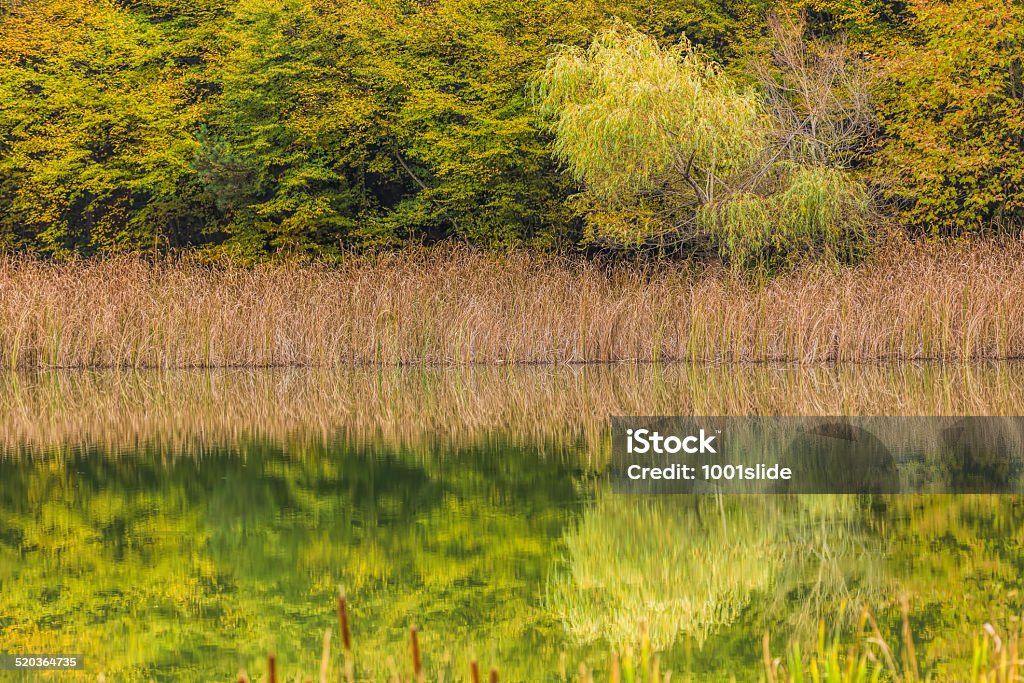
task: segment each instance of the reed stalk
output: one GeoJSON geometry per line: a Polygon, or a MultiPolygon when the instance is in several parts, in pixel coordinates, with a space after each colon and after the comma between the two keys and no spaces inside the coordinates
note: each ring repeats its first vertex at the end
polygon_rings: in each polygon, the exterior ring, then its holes
{"type": "MultiPolygon", "coordinates": [[[[799,641],[792,641],[782,657],[772,655],[770,634],[765,631],[761,644],[765,681],[771,683],[874,683],[883,680],[904,683],[932,679],[921,675],[910,629],[910,604],[907,596],[900,596],[904,655],[900,665],[896,660],[872,613],[866,606],[862,609],[851,641],[843,643],[837,631],[830,640],[826,639],[824,622],[819,622],[817,643],[808,654],[804,654],[799,641]]],[[[981,634],[974,642],[969,683],[1013,683],[1019,680],[1021,626],[1019,622],[1006,643],[993,624],[985,623],[981,634]]],[[[607,675],[598,676],[585,662],[579,662],[578,673],[580,683],[594,683],[598,680],[613,683],[671,683],[672,671],[661,672],[659,656],[643,654],[650,646],[642,627],[640,636],[641,652],[639,661],[634,661],[631,646],[627,643],[622,652],[612,649],[607,675]]],[[[391,682],[427,682],[419,640],[419,629],[413,624],[410,628],[410,654],[413,671],[413,679],[401,677],[392,659],[391,682]]],[[[319,681],[331,680],[330,651],[331,630],[327,629],[324,634],[319,681]]],[[[276,683],[278,674],[276,657],[272,652],[267,659],[267,682],[276,683]]],[[[469,661],[469,683],[481,683],[480,663],[474,658],[469,661]]],[[[499,669],[492,665],[488,670],[487,683],[499,683],[499,669]]],[[[237,676],[238,683],[249,683],[249,678],[243,670],[237,676]]],[[[567,680],[564,655],[560,662],[562,680],[567,680]]],[[[431,681],[443,683],[443,671],[439,670],[431,681]]],[[[300,675],[295,680],[313,680],[300,675]]]]}
{"type": "Polygon", "coordinates": [[[452,365],[674,362],[799,363],[998,359],[1024,357],[1024,300],[1012,294],[1024,289],[1024,243],[975,241],[967,244],[892,244],[862,264],[840,269],[807,264],[766,282],[753,283],[717,265],[670,261],[644,264],[550,257],[530,252],[490,254],[452,247],[353,257],[336,264],[271,263],[253,268],[203,262],[193,255],[156,261],[128,256],[58,262],[25,256],[0,256],[0,368],[340,367],[354,365],[452,365]]]}
{"type": "Polygon", "coordinates": [[[410,628],[410,640],[413,669],[414,676],[417,683],[425,683],[425,677],[423,671],[421,652],[419,642],[418,633],[418,629],[414,624],[410,628]]]}

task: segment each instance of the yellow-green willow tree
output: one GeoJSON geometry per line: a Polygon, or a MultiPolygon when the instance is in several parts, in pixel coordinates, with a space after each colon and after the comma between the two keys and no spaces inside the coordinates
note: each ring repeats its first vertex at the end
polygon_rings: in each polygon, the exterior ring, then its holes
{"type": "Polygon", "coordinates": [[[824,68],[823,55],[803,54],[789,59],[781,48],[775,56],[783,75],[809,66],[821,73],[808,77],[838,104],[838,112],[822,111],[819,101],[786,100],[786,82],[766,68],[764,91],[742,87],[697,48],[685,41],[667,49],[625,23],[616,23],[595,38],[588,49],[566,48],[554,55],[533,88],[536,103],[554,135],[553,152],[583,189],[575,198],[575,206],[585,220],[589,239],[621,246],[712,243],[735,265],[764,265],[813,251],[840,258],[863,242],[872,202],[865,186],[844,169],[843,157],[831,158],[814,143],[816,114],[861,124],[862,113],[845,110],[860,103],[839,90],[835,74],[824,68]],[[768,103],[772,93],[782,99],[768,103]]]}

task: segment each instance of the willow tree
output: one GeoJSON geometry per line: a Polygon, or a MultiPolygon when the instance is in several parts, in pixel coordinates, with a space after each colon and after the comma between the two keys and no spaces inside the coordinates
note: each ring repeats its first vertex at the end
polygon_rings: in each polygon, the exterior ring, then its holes
{"type": "Polygon", "coordinates": [[[771,534],[777,530],[764,521],[765,508],[755,511],[748,505],[728,502],[721,515],[713,508],[700,514],[674,496],[641,501],[627,496],[601,495],[566,532],[564,564],[551,573],[545,605],[573,639],[585,644],[604,640],[617,649],[636,642],[645,630],[655,651],[670,649],[683,636],[703,642],[718,629],[733,624],[755,595],[769,591],[780,568],[782,539],[771,534]]]}
{"type": "MultiPolygon", "coordinates": [[[[534,86],[536,103],[554,135],[553,151],[582,189],[575,197],[575,207],[585,220],[589,239],[616,246],[713,243],[733,264],[760,264],[816,250],[836,256],[863,239],[871,204],[866,188],[832,157],[801,153],[819,146],[809,144],[811,117],[792,119],[792,113],[815,103],[778,101],[780,83],[772,80],[777,70],[765,69],[767,89],[743,88],[686,40],[668,48],[620,21],[596,37],[587,49],[565,48],[554,55],[534,86]],[[765,92],[776,95],[770,107],[765,92]]],[[[781,62],[783,74],[819,65],[805,54],[805,63],[781,62]]]]}
{"type": "Polygon", "coordinates": [[[564,559],[550,574],[544,605],[570,636],[582,644],[605,641],[617,649],[636,644],[644,632],[654,650],[669,651],[683,638],[703,644],[726,628],[749,629],[753,639],[768,625],[784,617],[800,638],[816,637],[818,621],[826,615],[854,616],[863,604],[874,603],[890,586],[881,566],[882,545],[862,528],[862,505],[851,496],[701,497],[656,496],[645,498],[601,493],[563,535],[564,559]]]}

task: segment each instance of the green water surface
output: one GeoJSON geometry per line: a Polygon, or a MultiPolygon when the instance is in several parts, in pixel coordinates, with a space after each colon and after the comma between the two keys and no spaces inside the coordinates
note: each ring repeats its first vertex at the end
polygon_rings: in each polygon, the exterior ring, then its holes
{"type": "MultiPolygon", "coordinates": [[[[272,650],[291,681],[300,670],[316,680],[324,628],[335,626],[334,600],[343,586],[351,604],[357,672],[368,681],[408,669],[407,628],[419,624],[428,670],[446,669],[446,680],[463,680],[470,656],[499,667],[503,681],[554,681],[584,658],[604,670],[611,646],[624,647],[646,629],[674,680],[760,680],[762,634],[768,630],[776,643],[816,639],[820,619],[831,629],[850,625],[862,605],[870,605],[900,656],[898,597],[909,595],[920,666],[940,679],[957,680],[967,665],[972,641],[987,621],[1002,633],[1015,629],[1024,603],[1020,580],[1024,556],[1024,504],[1014,496],[629,497],[612,494],[604,475],[608,437],[600,431],[610,409],[650,414],[697,409],[723,385],[745,409],[804,414],[859,409],[878,415],[936,410],[981,414],[1017,413],[1019,369],[1004,367],[961,370],[918,368],[858,370],[745,369],[732,386],[718,382],[728,371],[578,369],[490,372],[409,370],[331,375],[246,376],[244,386],[200,374],[133,378],[20,377],[5,383],[0,463],[0,653],[81,653],[85,671],[51,677],[88,680],[228,681],[243,667],[258,678],[272,650]],[[257,410],[239,412],[234,400],[266,403],[257,410]],[[857,383],[858,393],[837,404],[836,393],[857,383]],[[186,401],[197,407],[194,415],[169,409],[186,401]],[[282,411],[317,419],[282,421],[282,411]],[[346,397],[321,395],[343,383],[346,397]],[[349,399],[355,408],[330,412],[349,399]],[[200,421],[219,410],[224,420],[200,421]]],[[[342,671],[333,657],[332,680],[342,671]]]]}

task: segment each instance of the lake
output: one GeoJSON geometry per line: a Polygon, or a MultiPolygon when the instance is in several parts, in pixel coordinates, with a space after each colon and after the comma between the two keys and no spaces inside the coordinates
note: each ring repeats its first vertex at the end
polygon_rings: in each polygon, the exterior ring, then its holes
{"type": "Polygon", "coordinates": [[[637,640],[645,629],[673,680],[760,680],[762,635],[768,631],[779,654],[788,642],[814,643],[822,619],[827,632],[850,632],[862,606],[868,604],[897,656],[902,656],[900,595],[909,595],[918,662],[939,679],[961,677],[985,622],[1004,635],[1017,629],[1024,602],[1019,578],[1024,567],[1024,506],[1018,496],[633,496],[613,494],[608,479],[609,415],[1023,415],[1024,365],[996,364],[809,367],[644,365],[314,370],[17,373],[0,378],[0,652],[83,654],[88,680],[105,671],[109,680],[233,680],[240,667],[259,675],[271,650],[289,678],[318,672],[323,630],[336,624],[335,601],[340,587],[349,596],[357,670],[367,679],[384,680],[395,666],[408,673],[408,626],[418,624],[427,668],[461,681],[470,656],[499,667],[503,681],[559,681],[583,659],[605,672],[611,646],[637,640]]]}

